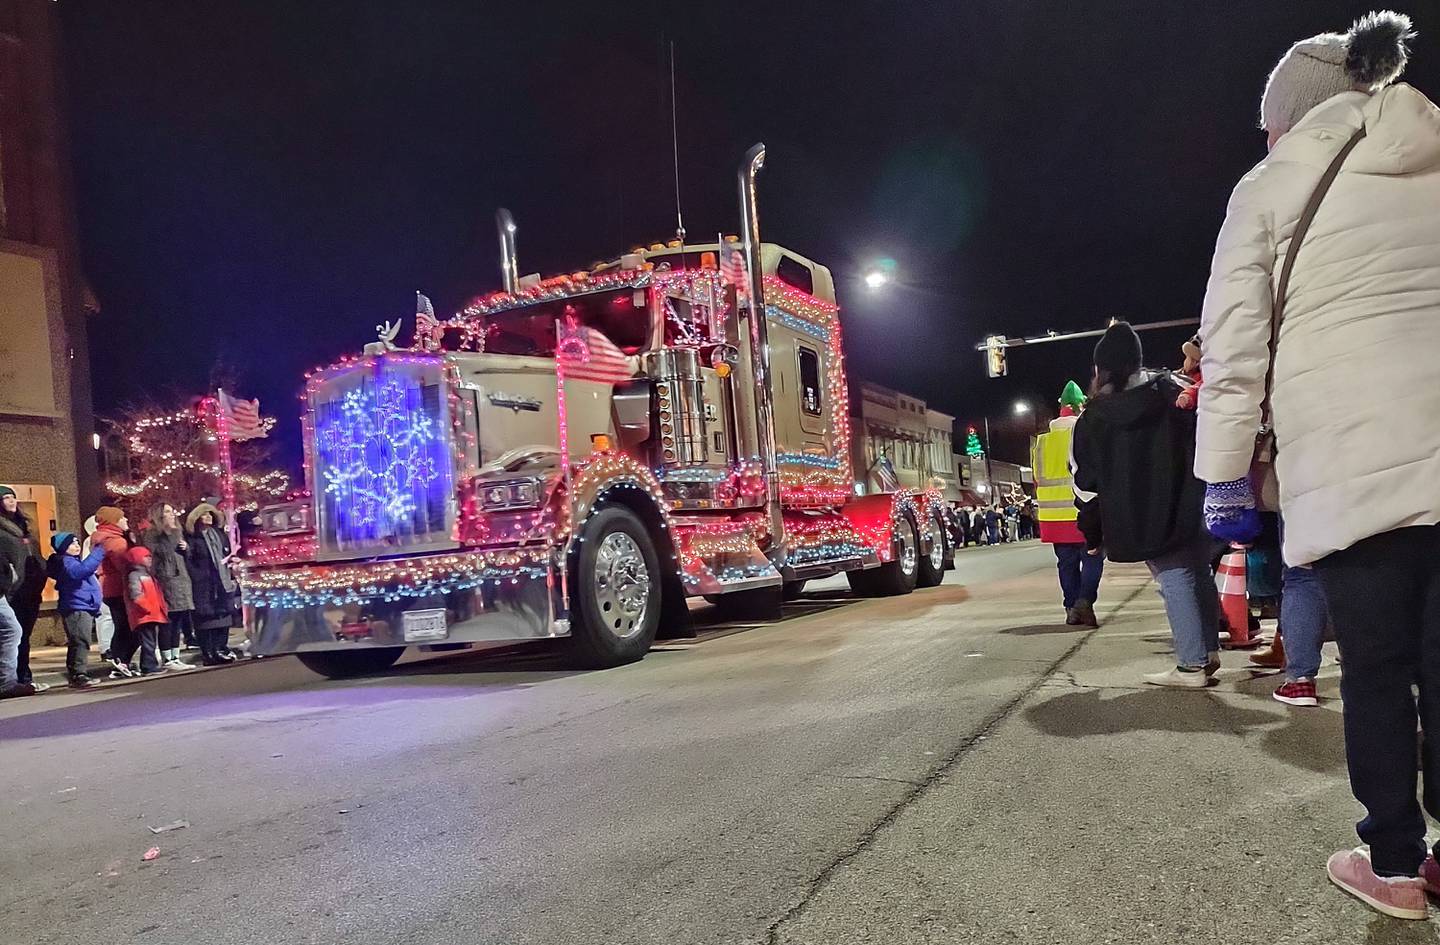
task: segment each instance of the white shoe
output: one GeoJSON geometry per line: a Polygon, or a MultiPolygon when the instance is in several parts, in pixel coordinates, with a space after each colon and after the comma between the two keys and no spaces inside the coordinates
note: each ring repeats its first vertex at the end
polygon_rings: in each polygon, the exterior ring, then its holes
{"type": "Polygon", "coordinates": [[[109,679],[114,680],[133,678],[134,674],[133,672],[123,672],[117,668],[109,674],[109,679]]]}
{"type": "Polygon", "coordinates": [[[113,670],[110,678],[114,679],[123,678],[131,678],[136,674],[129,665],[113,658],[109,660],[113,670]]]}
{"type": "Polygon", "coordinates": [[[1146,684],[1170,688],[1193,689],[1202,689],[1214,684],[1215,680],[1202,669],[1185,672],[1177,666],[1165,672],[1148,674],[1143,677],[1146,684]]]}
{"type": "Polygon", "coordinates": [[[193,668],[191,665],[177,658],[169,660],[164,663],[165,668],[171,670],[188,670],[193,668]]]}

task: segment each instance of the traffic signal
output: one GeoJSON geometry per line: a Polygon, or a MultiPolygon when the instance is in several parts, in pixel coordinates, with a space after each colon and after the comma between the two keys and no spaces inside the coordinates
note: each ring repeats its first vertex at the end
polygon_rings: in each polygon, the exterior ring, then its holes
{"type": "Polygon", "coordinates": [[[1006,338],[1002,335],[991,335],[986,338],[987,377],[991,378],[1004,377],[1008,372],[1006,357],[1006,338]]]}

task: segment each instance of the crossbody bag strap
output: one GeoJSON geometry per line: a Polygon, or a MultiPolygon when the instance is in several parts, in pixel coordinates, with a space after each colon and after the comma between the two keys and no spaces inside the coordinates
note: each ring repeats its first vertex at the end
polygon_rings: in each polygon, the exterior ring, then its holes
{"type": "Polygon", "coordinates": [[[1269,354],[1262,405],[1261,430],[1262,435],[1268,434],[1271,426],[1271,402],[1278,339],[1289,282],[1298,250],[1324,197],[1330,188],[1349,154],[1367,133],[1362,125],[1352,136],[1333,159],[1317,184],[1299,218],[1283,263],[1272,306],[1269,354]]]}

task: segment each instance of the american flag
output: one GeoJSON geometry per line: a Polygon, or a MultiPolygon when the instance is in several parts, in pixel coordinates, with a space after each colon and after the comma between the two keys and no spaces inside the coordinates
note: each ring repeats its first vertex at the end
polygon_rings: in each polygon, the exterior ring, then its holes
{"type": "Polygon", "coordinates": [[[900,490],[900,483],[892,462],[888,456],[882,455],[874,463],[874,473],[881,492],[894,492],[900,490]]]}
{"type": "Polygon", "coordinates": [[[254,399],[248,401],[232,398],[222,390],[217,394],[220,410],[227,423],[229,439],[236,441],[266,437],[267,433],[261,423],[258,400],[254,399]]]}
{"type": "Polygon", "coordinates": [[[745,256],[737,244],[726,242],[722,237],[720,244],[720,270],[723,281],[736,287],[737,297],[742,299],[748,297],[745,256]]]}
{"type": "Polygon", "coordinates": [[[416,291],[416,307],[415,326],[413,346],[421,350],[430,351],[438,349],[442,328],[435,315],[431,300],[423,294],[416,291]]]}
{"type": "Polygon", "coordinates": [[[557,356],[557,363],[565,379],[587,380],[613,384],[629,379],[633,372],[625,354],[600,331],[584,326],[568,324],[560,326],[557,356]]]}

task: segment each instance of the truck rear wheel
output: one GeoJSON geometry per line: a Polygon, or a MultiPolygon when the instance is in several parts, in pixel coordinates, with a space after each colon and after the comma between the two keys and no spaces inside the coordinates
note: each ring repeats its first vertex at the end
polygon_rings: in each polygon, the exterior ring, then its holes
{"type": "Polygon", "coordinates": [[[295,654],[300,662],[310,670],[331,679],[340,679],[381,673],[393,666],[404,652],[406,647],[368,647],[355,649],[302,652],[295,654]]]}
{"type": "Polygon", "coordinates": [[[931,513],[932,544],[928,553],[918,555],[918,573],[916,586],[923,588],[933,587],[942,584],[950,555],[949,544],[943,521],[938,514],[931,513]]]}
{"type": "Polygon", "coordinates": [[[892,540],[894,544],[894,556],[891,561],[878,567],[866,570],[846,572],[852,592],[867,597],[906,595],[915,589],[918,577],[920,553],[918,530],[909,515],[902,515],[896,524],[892,540]]]}
{"type": "Polygon", "coordinates": [[[641,659],[654,641],[659,624],[662,601],[660,561],[645,526],[633,512],[621,506],[610,506],[591,516],[585,524],[575,553],[570,592],[572,616],[570,647],[577,662],[589,668],[609,668],[641,659]]]}

